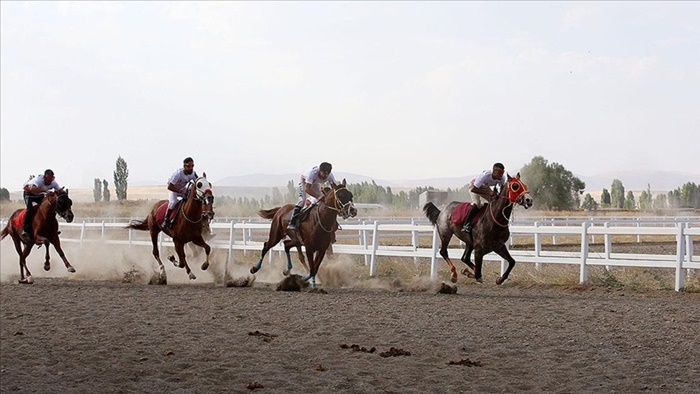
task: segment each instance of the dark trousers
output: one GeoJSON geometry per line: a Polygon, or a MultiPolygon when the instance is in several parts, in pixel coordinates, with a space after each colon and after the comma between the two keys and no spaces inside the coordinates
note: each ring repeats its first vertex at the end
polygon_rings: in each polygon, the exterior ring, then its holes
{"type": "Polygon", "coordinates": [[[23,194],[27,210],[24,223],[24,231],[31,235],[32,231],[32,222],[34,215],[34,210],[33,207],[35,202],[37,206],[40,205],[44,197],[43,193],[39,195],[29,193],[25,191],[23,194]]]}

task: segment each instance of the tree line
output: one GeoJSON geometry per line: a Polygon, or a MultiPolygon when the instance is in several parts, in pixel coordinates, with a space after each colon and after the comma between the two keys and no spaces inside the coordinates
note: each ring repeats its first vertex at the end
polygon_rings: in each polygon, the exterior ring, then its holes
{"type": "MultiPolygon", "coordinates": [[[[542,156],[536,156],[519,170],[521,177],[535,200],[534,208],[541,210],[575,210],[579,209],[594,210],[601,208],[639,210],[676,209],[683,208],[700,209],[700,186],[690,182],[665,194],[652,195],[650,184],[637,198],[631,190],[626,191],[622,181],[614,179],[609,190],[604,188],[598,201],[589,192],[584,195],[585,183],[562,165],[556,162],[550,163],[542,156]]],[[[402,190],[395,194],[391,187],[379,185],[374,181],[373,182],[349,183],[347,187],[353,194],[355,203],[379,204],[397,210],[419,209],[419,196],[424,192],[437,189],[431,186],[418,187],[407,191],[402,190]]],[[[296,202],[298,193],[295,181],[289,180],[284,190],[277,187],[272,189],[272,194],[259,199],[244,197],[235,198],[227,196],[217,197],[217,205],[236,206],[240,212],[253,212],[263,208],[296,202]]],[[[116,161],[116,168],[113,174],[115,192],[118,200],[126,200],[129,173],[126,161],[120,155],[116,161]]],[[[95,177],[93,193],[95,202],[110,202],[109,182],[95,177]]],[[[465,179],[465,185],[456,189],[446,188],[448,201],[469,201],[468,179],[465,179]]],[[[10,196],[8,189],[0,188],[0,200],[9,200],[10,196]]]]}

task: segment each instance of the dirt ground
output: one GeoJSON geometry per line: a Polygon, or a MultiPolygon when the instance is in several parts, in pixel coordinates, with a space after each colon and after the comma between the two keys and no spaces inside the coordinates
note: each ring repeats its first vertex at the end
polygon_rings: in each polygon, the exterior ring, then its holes
{"type": "Polygon", "coordinates": [[[460,281],[456,294],[436,294],[438,283],[421,282],[413,286],[361,287],[346,288],[323,286],[327,294],[275,291],[276,283],[255,282],[253,287],[228,287],[213,283],[177,283],[161,286],[116,281],[58,277],[35,277],[35,285],[19,285],[5,280],[0,286],[0,391],[28,393],[143,392],[194,393],[242,392],[269,393],[502,393],[525,392],[590,393],[637,392],[700,393],[700,294],[666,291],[632,291],[599,287],[479,284],[460,281]]]}

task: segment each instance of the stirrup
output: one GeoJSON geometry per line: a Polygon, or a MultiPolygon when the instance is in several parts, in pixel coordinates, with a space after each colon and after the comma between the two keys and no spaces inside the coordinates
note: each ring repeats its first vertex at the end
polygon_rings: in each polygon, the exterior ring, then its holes
{"type": "Polygon", "coordinates": [[[471,225],[468,223],[467,223],[462,227],[462,231],[466,233],[470,234],[472,229],[471,230],[471,225]]]}

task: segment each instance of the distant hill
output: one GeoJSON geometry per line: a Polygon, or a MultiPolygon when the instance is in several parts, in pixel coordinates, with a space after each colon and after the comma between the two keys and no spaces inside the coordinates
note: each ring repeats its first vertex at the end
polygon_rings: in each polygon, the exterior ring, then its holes
{"type": "MultiPolygon", "coordinates": [[[[648,184],[652,190],[667,191],[675,189],[688,182],[700,184],[700,174],[692,174],[680,172],[656,171],[618,171],[589,176],[573,174],[586,183],[586,191],[598,191],[604,188],[610,190],[613,179],[619,179],[627,190],[646,190],[648,184]]],[[[333,174],[339,180],[346,178],[349,183],[375,182],[379,185],[395,188],[412,188],[430,186],[437,188],[459,188],[467,184],[476,174],[468,174],[458,177],[450,177],[415,179],[386,180],[358,174],[337,172],[333,174]]],[[[296,184],[299,175],[291,173],[285,174],[259,174],[254,174],[238,176],[230,176],[214,182],[214,186],[244,187],[265,187],[270,188],[275,187],[286,188],[287,184],[291,179],[296,184]]]]}

